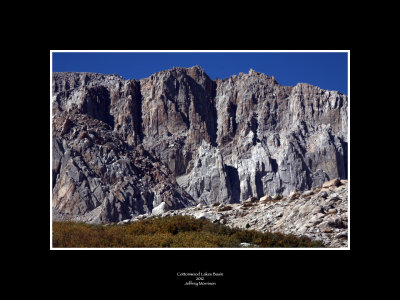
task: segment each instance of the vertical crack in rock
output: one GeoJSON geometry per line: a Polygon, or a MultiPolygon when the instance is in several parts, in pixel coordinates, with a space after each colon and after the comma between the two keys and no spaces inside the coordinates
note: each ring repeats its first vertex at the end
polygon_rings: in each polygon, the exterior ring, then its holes
{"type": "Polygon", "coordinates": [[[228,181],[230,185],[231,193],[232,197],[231,202],[234,203],[239,203],[240,201],[240,183],[238,171],[235,167],[226,165],[225,166],[227,173],[228,181]]]}

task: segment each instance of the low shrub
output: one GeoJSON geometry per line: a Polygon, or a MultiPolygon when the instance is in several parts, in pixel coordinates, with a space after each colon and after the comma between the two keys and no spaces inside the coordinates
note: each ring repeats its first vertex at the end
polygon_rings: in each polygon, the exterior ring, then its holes
{"type": "Polygon", "coordinates": [[[219,248],[223,247],[238,248],[242,242],[250,243],[259,247],[323,247],[323,243],[314,241],[306,237],[299,238],[295,236],[276,233],[263,233],[252,230],[248,230],[233,228],[219,224],[214,224],[209,221],[202,219],[197,219],[187,216],[169,216],[162,218],[155,218],[143,220],[128,224],[120,225],[91,225],[83,223],[69,222],[53,222],[53,247],[70,248],[78,247],[79,248],[134,248],[138,247],[153,248],[171,247],[176,248],[219,248]]]}

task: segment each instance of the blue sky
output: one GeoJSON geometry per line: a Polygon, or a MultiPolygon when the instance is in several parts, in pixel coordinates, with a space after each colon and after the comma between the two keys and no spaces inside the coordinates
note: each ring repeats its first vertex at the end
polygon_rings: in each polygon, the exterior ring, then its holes
{"type": "Polygon", "coordinates": [[[156,72],[176,67],[190,67],[199,64],[212,79],[218,78],[223,79],[240,72],[247,73],[250,68],[274,77],[280,84],[293,86],[300,82],[308,83],[329,90],[336,90],[344,94],[348,94],[348,65],[347,52],[252,52],[117,52],[53,52],[52,66],[53,72],[93,72],[107,74],[117,74],[126,79],[140,79],[148,77],[156,72]]]}

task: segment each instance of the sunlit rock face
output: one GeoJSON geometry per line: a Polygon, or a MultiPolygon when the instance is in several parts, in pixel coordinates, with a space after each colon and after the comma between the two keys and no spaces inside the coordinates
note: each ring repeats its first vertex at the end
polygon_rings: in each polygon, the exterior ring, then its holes
{"type": "Polygon", "coordinates": [[[61,219],[71,218],[96,223],[122,220],[140,214],[149,213],[163,202],[165,209],[172,210],[200,203],[239,203],[253,196],[260,198],[265,195],[287,195],[296,190],[307,190],[334,178],[347,179],[347,155],[348,97],[335,91],[327,91],[308,84],[300,83],[293,87],[280,85],[273,77],[252,70],[247,74],[240,73],[223,80],[211,80],[200,66],[188,68],[175,68],[160,72],[141,80],[126,80],[119,76],[88,73],[53,73],[53,214],[61,219]]]}

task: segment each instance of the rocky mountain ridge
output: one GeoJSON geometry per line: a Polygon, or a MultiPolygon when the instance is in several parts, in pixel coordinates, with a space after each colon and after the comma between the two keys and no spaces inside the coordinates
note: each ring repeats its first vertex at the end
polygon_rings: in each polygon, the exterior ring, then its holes
{"type": "Polygon", "coordinates": [[[252,197],[288,195],[296,191],[310,190],[334,178],[347,179],[347,96],[334,91],[327,91],[308,84],[300,83],[293,87],[282,86],[272,77],[252,70],[247,74],[240,73],[223,80],[211,80],[201,67],[175,68],[159,72],[141,80],[126,80],[119,76],[90,73],[53,73],[52,89],[53,131],[53,219],[71,219],[94,223],[115,222],[130,220],[136,216],[151,213],[156,207],[165,206],[168,210],[181,209],[199,204],[210,205],[216,202],[236,205],[252,197]]]}

